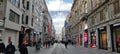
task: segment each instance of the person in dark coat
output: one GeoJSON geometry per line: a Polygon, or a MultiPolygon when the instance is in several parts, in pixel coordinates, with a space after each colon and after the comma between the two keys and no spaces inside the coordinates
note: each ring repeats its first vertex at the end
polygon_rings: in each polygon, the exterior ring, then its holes
{"type": "Polygon", "coordinates": [[[23,42],[24,34],[24,32],[20,31],[19,34],[19,42],[18,47],[19,49],[19,44],[20,46],[23,42]]]}
{"type": "Polygon", "coordinates": [[[67,48],[68,42],[69,41],[65,41],[65,48],[67,48]]]}
{"type": "Polygon", "coordinates": [[[19,47],[20,54],[28,54],[28,52],[27,47],[23,44],[22,43],[19,47]]]}
{"type": "Polygon", "coordinates": [[[0,53],[5,53],[5,44],[3,43],[1,39],[0,40],[0,53]]]}
{"type": "Polygon", "coordinates": [[[9,46],[8,44],[5,50],[5,54],[15,54],[15,52],[16,50],[14,45],[12,45],[12,42],[9,42],[9,46]]]}

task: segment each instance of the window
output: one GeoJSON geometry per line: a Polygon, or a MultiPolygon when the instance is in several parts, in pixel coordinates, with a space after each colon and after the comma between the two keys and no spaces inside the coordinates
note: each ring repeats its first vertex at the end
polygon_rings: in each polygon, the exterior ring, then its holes
{"type": "Polygon", "coordinates": [[[10,21],[15,22],[14,12],[12,11],[10,11],[9,18],[10,21]]]}
{"type": "Polygon", "coordinates": [[[100,11],[100,21],[103,21],[105,18],[105,16],[103,11],[104,10],[100,11]]]}
{"type": "Polygon", "coordinates": [[[29,10],[29,1],[27,1],[27,10],[29,10]]]}
{"type": "Polygon", "coordinates": [[[32,17],[31,24],[33,27],[33,19],[32,17]]]}
{"type": "Polygon", "coordinates": [[[85,5],[85,13],[89,12],[87,11],[88,5],[86,1],[84,7],[85,5]]]}
{"type": "Polygon", "coordinates": [[[44,32],[46,32],[46,27],[44,27],[44,32]]]}
{"type": "Polygon", "coordinates": [[[92,16],[91,20],[91,24],[92,26],[95,22],[95,16],[92,16]]]}
{"type": "Polygon", "coordinates": [[[20,7],[20,0],[9,0],[11,3],[18,7],[20,7]]]}
{"type": "Polygon", "coordinates": [[[32,11],[34,14],[34,5],[32,5],[32,11]]]}
{"type": "Polygon", "coordinates": [[[22,14],[22,19],[21,20],[23,25],[24,23],[24,14],[22,14]]]}
{"type": "Polygon", "coordinates": [[[114,5],[114,14],[118,14],[120,11],[120,7],[119,0],[115,0],[113,7],[114,5]]]}
{"type": "Polygon", "coordinates": [[[28,16],[26,16],[26,24],[28,24],[28,16]]]}
{"type": "Polygon", "coordinates": [[[25,8],[25,0],[22,0],[23,8],[25,8]]]}
{"type": "Polygon", "coordinates": [[[93,0],[91,0],[91,8],[93,9],[95,5],[95,1],[93,0]]]}
{"type": "Polygon", "coordinates": [[[20,16],[16,13],[14,11],[10,10],[9,16],[9,20],[18,24],[19,24],[19,20],[20,16]]]}

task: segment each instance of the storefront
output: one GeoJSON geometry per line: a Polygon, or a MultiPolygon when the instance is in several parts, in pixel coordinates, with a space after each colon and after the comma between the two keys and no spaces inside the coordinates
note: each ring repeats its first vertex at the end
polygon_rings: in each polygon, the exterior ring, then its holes
{"type": "Polygon", "coordinates": [[[19,31],[9,29],[5,29],[7,30],[4,30],[4,35],[3,40],[6,46],[7,45],[8,45],[9,36],[11,40],[9,40],[13,42],[11,43],[17,47],[18,45],[18,41],[19,31]]]}
{"type": "Polygon", "coordinates": [[[25,35],[23,41],[27,46],[31,46],[31,33],[32,29],[28,28],[25,30],[25,35]]]}
{"type": "Polygon", "coordinates": [[[111,32],[112,38],[111,36],[112,40],[111,43],[112,41],[112,51],[119,52],[120,54],[120,23],[116,23],[117,24],[113,24],[111,27],[111,32]]]}
{"type": "Polygon", "coordinates": [[[82,42],[83,37],[82,39],[82,34],[80,34],[80,45],[82,45],[83,41],[82,42]]]}
{"type": "Polygon", "coordinates": [[[96,33],[97,32],[94,31],[90,32],[90,41],[91,39],[90,47],[96,47],[96,33]]]}
{"type": "Polygon", "coordinates": [[[107,40],[107,34],[106,27],[102,27],[98,29],[99,35],[98,33],[99,37],[99,47],[100,49],[104,49],[107,50],[107,43],[108,45],[107,40]]]}
{"type": "Polygon", "coordinates": [[[86,29],[84,32],[84,46],[87,47],[88,47],[88,33],[86,29]]]}
{"type": "Polygon", "coordinates": [[[82,43],[82,35],[78,36],[78,37],[77,41],[78,45],[82,45],[83,41],[82,43]]]}

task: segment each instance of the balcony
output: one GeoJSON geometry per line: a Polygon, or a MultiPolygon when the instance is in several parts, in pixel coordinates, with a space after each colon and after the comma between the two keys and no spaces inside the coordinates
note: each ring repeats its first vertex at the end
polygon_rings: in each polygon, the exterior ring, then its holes
{"type": "Polygon", "coordinates": [[[82,17],[80,18],[80,22],[84,20],[87,20],[88,16],[88,14],[86,13],[81,14],[82,17]]]}

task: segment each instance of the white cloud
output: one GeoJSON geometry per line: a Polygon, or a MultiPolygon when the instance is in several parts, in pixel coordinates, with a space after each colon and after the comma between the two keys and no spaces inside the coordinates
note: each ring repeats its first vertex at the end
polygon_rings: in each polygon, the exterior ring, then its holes
{"type": "Polygon", "coordinates": [[[47,5],[48,5],[49,12],[50,11],[60,11],[58,10],[65,11],[69,11],[71,8],[72,4],[70,3],[66,3],[62,1],[64,0],[50,0],[47,5]]]}
{"type": "MultiPolygon", "coordinates": [[[[47,6],[49,11],[70,11],[72,4],[73,3],[67,3],[62,0],[47,0],[47,6]]],[[[66,16],[67,14],[63,12],[60,12],[51,16],[55,18],[51,19],[53,20],[53,23],[56,30],[56,34],[58,34],[62,32],[62,27],[64,26],[64,22],[66,18],[66,16]]]]}
{"type": "Polygon", "coordinates": [[[62,29],[63,25],[64,27],[65,15],[62,13],[58,13],[60,14],[55,15],[55,18],[53,18],[53,23],[57,32],[57,33],[61,33],[62,29]]]}

